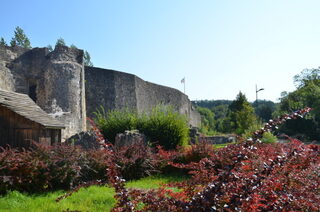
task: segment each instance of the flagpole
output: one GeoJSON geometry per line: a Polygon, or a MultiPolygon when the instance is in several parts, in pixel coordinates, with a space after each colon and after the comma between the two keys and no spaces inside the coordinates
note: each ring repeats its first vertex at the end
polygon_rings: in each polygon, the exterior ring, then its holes
{"type": "Polygon", "coordinates": [[[181,80],[181,84],[182,82],[184,85],[184,93],[185,95],[185,77],[181,80]]]}

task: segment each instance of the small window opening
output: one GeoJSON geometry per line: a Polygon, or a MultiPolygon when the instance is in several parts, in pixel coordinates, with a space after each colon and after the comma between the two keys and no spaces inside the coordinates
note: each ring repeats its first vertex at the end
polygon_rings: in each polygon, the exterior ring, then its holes
{"type": "Polygon", "coordinates": [[[36,90],[37,86],[36,85],[32,85],[30,86],[29,87],[29,96],[35,103],[37,101],[37,97],[36,90]]]}

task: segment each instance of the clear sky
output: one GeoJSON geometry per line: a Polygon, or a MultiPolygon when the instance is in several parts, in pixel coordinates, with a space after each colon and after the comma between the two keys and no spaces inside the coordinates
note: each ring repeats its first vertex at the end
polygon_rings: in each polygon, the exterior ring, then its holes
{"type": "Polygon", "coordinates": [[[16,26],[22,27],[29,38],[33,47],[53,46],[58,38],[62,37],[68,45],[74,44],[80,48],[85,49],[90,52],[94,66],[122,71],[134,74],[145,80],[183,90],[181,79],[186,77],[186,92],[191,100],[210,99],[234,99],[239,91],[244,92],[250,101],[255,100],[255,84],[266,90],[259,92],[259,98],[275,101],[279,98],[282,91],[294,91],[293,76],[299,73],[305,68],[317,68],[320,64],[319,56],[320,44],[320,0],[298,0],[188,0],[54,0],[0,0],[0,35],[9,43],[16,26]]]}

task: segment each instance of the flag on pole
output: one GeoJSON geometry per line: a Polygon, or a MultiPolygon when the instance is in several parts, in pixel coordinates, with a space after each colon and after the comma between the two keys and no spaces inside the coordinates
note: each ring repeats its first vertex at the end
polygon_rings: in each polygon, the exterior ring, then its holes
{"type": "Polygon", "coordinates": [[[185,92],[185,76],[181,81],[182,84],[183,82],[184,88],[184,94],[185,92]]]}

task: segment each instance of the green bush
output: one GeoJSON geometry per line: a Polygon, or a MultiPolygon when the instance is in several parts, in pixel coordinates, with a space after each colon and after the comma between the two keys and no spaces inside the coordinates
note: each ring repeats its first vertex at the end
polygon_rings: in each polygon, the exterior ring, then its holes
{"type": "Polygon", "coordinates": [[[137,112],[131,111],[127,109],[121,110],[114,110],[107,112],[101,109],[95,113],[96,116],[95,121],[99,129],[101,129],[102,133],[106,139],[112,143],[115,141],[116,134],[122,133],[126,130],[130,130],[137,129],[142,133],[146,135],[150,142],[155,145],[160,145],[167,149],[172,149],[178,146],[182,146],[186,145],[188,140],[189,130],[186,117],[182,115],[175,111],[172,107],[160,105],[154,108],[150,114],[146,114],[138,115],[137,112]]]}
{"type": "Polygon", "coordinates": [[[276,143],[277,141],[277,137],[275,136],[270,132],[265,132],[263,135],[262,139],[260,140],[264,143],[276,143]]]}
{"type": "Polygon", "coordinates": [[[96,116],[94,120],[104,136],[105,139],[114,144],[116,135],[119,133],[122,133],[126,131],[124,130],[131,130],[136,129],[138,117],[137,112],[128,109],[116,110],[112,110],[107,112],[101,107],[96,113],[95,111],[95,116],[96,116]]]}
{"type": "Polygon", "coordinates": [[[187,144],[189,136],[189,128],[187,122],[187,120],[185,116],[174,111],[172,107],[164,106],[156,106],[152,111],[148,117],[144,115],[140,122],[138,130],[143,133],[149,138],[152,143],[161,145],[166,149],[173,149],[177,146],[184,146],[187,144]]]}

